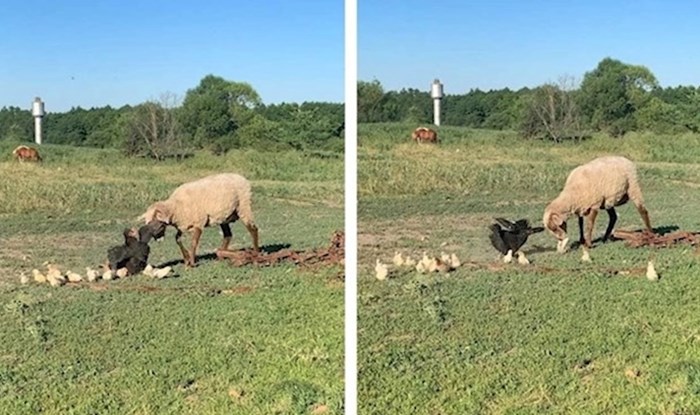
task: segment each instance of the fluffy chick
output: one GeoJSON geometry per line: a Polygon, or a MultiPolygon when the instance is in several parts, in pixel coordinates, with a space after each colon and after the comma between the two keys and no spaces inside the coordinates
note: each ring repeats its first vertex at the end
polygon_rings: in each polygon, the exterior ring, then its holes
{"type": "Polygon", "coordinates": [[[384,264],[378,259],[376,259],[375,270],[375,275],[377,279],[381,281],[386,279],[388,275],[388,267],[384,264]]]}
{"type": "Polygon", "coordinates": [[[394,256],[392,260],[394,265],[398,267],[402,266],[405,262],[403,257],[402,254],[398,251],[396,251],[394,256]]]}
{"type": "Polygon", "coordinates": [[[655,269],[653,262],[652,260],[648,261],[646,276],[649,281],[657,281],[659,280],[659,276],[655,269]]]}
{"type": "Polygon", "coordinates": [[[92,282],[96,281],[99,277],[99,272],[89,267],[86,267],[86,278],[88,282],[92,282]]]}
{"type": "Polygon", "coordinates": [[[33,269],[32,272],[34,281],[38,283],[43,283],[47,282],[46,276],[45,276],[37,269],[33,269]]]}

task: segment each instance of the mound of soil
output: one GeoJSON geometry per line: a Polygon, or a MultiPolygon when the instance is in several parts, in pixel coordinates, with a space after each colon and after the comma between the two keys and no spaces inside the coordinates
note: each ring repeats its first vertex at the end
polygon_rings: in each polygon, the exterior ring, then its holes
{"type": "Polygon", "coordinates": [[[251,248],[233,251],[227,251],[217,250],[216,254],[219,259],[228,259],[232,265],[237,267],[249,265],[264,266],[270,266],[285,262],[297,265],[331,265],[344,263],[344,232],[340,231],[336,231],[332,236],[330,245],[326,248],[319,248],[311,250],[298,250],[284,249],[274,252],[254,252],[251,248]]]}

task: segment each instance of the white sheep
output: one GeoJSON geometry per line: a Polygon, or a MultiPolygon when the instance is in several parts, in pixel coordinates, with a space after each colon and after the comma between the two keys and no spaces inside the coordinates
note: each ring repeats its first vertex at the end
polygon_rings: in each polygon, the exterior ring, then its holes
{"type": "Polygon", "coordinates": [[[580,236],[580,242],[583,248],[583,260],[591,260],[588,251],[591,247],[591,237],[595,221],[599,210],[604,208],[609,214],[609,223],[603,238],[603,242],[607,241],[612,233],[617,217],[614,207],[625,204],[629,199],[634,203],[641,217],[648,232],[653,232],[650,224],[648,212],[644,205],[643,197],[639,184],[635,165],[629,159],[619,156],[606,156],[597,158],[572,170],[567,179],[563,191],[545,209],[543,219],[544,226],[558,239],[557,250],[561,253],[566,252],[566,246],[569,240],[566,235],[566,222],[569,216],[573,214],[578,216],[580,236]],[[584,232],[584,216],[588,219],[584,232]]]}
{"type": "Polygon", "coordinates": [[[230,225],[240,218],[252,237],[254,251],[259,252],[258,239],[258,229],[254,221],[252,209],[252,197],[251,186],[248,180],[241,175],[229,173],[208,176],[198,180],[186,183],[175,189],[168,199],[153,203],[140,218],[147,224],[155,220],[174,226],[177,230],[175,238],[183,256],[186,266],[194,266],[196,258],[196,253],[202,232],[205,227],[219,225],[223,233],[223,240],[220,250],[227,250],[232,236],[230,225]],[[190,253],[184,246],[180,239],[184,230],[192,233],[192,247],[190,253]]]}

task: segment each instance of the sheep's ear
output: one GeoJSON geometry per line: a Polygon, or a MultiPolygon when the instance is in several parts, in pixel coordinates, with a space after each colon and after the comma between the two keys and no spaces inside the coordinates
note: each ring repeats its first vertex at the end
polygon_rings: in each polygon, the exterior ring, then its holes
{"type": "Polygon", "coordinates": [[[158,204],[155,208],[154,214],[154,218],[158,220],[167,224],[171,223],[173,214],[168,207],[162,204],[158,204]]]}
{"type": "Polygon", "coordinates": [[[556,213],[551,213],[549,216],[548,221],[546,224],[547,228],[553,231],[560,227],[560,225],[563,221],[561,219],[560,215],[556,213]]]}

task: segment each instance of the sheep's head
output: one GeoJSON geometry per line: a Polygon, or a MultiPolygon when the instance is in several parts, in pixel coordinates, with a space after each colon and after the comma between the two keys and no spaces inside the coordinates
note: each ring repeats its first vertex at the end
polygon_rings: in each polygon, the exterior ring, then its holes
{"type": "Polygon", "coordinates": [[[138,218],[138,220],[143,220],[147,225],[155,220],[162,222],[166,224],[171,224],[172,220],[173,214],[170,208],[166,203],[160,201],[154,203],[149,207],[145,213],[138,218]]]}
{"type": "Polygon", "coordinates": [[[142,242],[149,243],[152,238],[159,240],[165,235],[166,225],[165,223],[158,220],[154,220],[138,229],[138,239],[142,242]]]}
{"type": "Polygon", "coordinates": [[[551,233],[560,241],[566,239],[567,227],[567,223],[568,215],[559,213],[546,209],[544,214],[543,221],[544,227],[551,233]]]}

